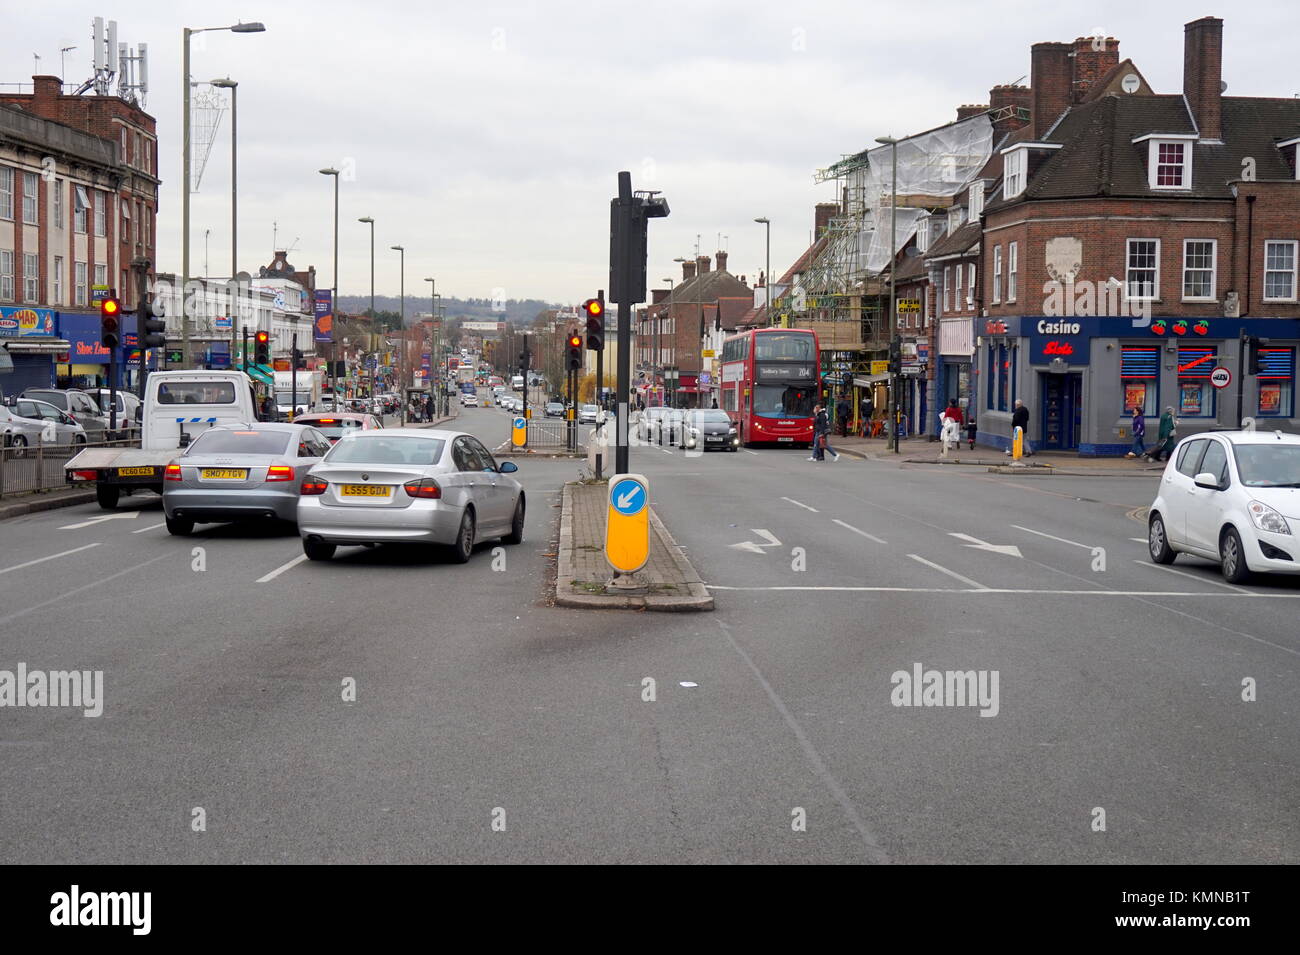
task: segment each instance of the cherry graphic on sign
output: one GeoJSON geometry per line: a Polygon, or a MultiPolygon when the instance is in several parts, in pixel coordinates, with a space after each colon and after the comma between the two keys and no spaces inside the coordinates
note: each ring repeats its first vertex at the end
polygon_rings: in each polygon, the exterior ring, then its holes
{"type": "Polygon", "coordinates": [[[1152,333],[1158,335],[1164,335],[1167,329],[1167,322],[1164,320],[1158,320],[1152,324],[1151,329],[1152,333]]]}
{"type": "Polygon", "coordinates": [[[1184,320],[1178,320],[1172,327],[1173,333],[1180,336],[1185,335],[1189,324],[1184,320]]]}
{"type": "Polygon", "coordinates": [[[1203,319],[1200,320],[1194,325],[1192,330],[1197,334],[1203,336],[1208,334],[1209,328],[1209,324],[1207,320],[1203,319]]]}

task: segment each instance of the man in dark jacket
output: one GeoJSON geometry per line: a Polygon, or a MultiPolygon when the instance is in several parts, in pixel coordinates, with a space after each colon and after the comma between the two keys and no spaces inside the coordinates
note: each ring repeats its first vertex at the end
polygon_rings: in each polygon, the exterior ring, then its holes
{"type": "MultiPolygon", "coordinates": [[[[1034,453],[1028,436],[1029,412],[1020,398],[1014,401],[1014,409],[1012,417],[1012,438],[1014,442],[1014,428],[1021,427],[1023,435],[1023,454],[1028,457],[1034,453]]],[[[1009,448],[1006,452],[1009,456],[1012,452],[1009,448]]]]}
{"type": "Polygon", "coordinates": [[[833,455],[833,460],[838,461],[840,454],[830,446],[828,440],[831,429],[829,416],[824,406],[819,403],[814,408],[813,441],[813,452],[809,459],[815,461],[825,461],[825,452],[829,451],[833,455]]]}
{"type": "Polygon", "coordinates": [[[851,409],[847,399],[841,397],[838,402],[836,408],[836,415],[840,436],[848,437],[848,423],[851,416],[851,409]]]}

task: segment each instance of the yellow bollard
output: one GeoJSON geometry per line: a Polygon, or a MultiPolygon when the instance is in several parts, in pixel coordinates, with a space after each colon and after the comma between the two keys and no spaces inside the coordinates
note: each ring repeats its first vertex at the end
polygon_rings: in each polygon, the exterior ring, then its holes
{"type": "Polygon", "coordinates": [[[1023,429],[1018,426],[1013,431],[1013,440],[1012,453],[1013,461],[1018,461],[1023,457],[1024,443],[1024,436],[1023,429]]]}

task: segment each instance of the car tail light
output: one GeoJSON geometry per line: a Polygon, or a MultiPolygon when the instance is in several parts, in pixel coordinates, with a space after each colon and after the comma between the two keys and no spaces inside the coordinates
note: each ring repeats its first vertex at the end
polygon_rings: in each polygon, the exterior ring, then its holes
{"type": "Polygon", "coordinates": [[[323,495],[328,487],[328,482],[322,480],[318,478],[308,477],[302,484],[300,490],[301,495],[306,496],[323,495]]]}
{"type": "Polygon", "coordinates": [[[168,481],[182,481],[182,470],[180,465],[176,464],[168,464],[165,470],[164,479],[168,481]]]}
{"type": "Polygon", "coordinates": [[[441,499],[441,487],[432,477],[405,483],[403,487],[408,496],[415,498],[436,499],[441,499]]]}
{"type": "Polygon", "coordinates": [[[73,473],[73,480],[89,481],[93,481],[97,479],[97,472],[94,470],[75,470],[73,473]]]}
{"type": "Polygon", "coordinates": [[[268,467],[265,482],[285,482],[295,480],[295,473],[293,468],[285,465],[272,465],[268,467]]]}

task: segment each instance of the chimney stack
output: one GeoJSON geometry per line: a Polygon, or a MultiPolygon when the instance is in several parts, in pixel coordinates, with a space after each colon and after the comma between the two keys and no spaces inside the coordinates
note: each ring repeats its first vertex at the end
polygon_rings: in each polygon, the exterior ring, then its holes
{"type": "Polygon", "coordinates": [[[1222,136],[1221,110],[1222,52],[1222,34],[1223,20],[1215,17],[1205,17],[1185,24],[1185,38],[1183,92],[1196,123],[1202,139],[1220,140],[1222,136]]]}
{"type": "Polygon", "coordinates": [[[814,240],[819,239],[829,226],[830,221],[839,214],[839,204],[833,203],[817,203],[815,207],[814,240]]]}
{"type": "Polygon", "coordinates": [[[696,262],[698,274],[703,275],[710,271],[710,257],[706,255],[697,255],[696,262]]]}
{"type": "Polygon", "coordinates": [[[682,263],[683,277],[684,282],[693,279],[696,275],[696,262],[687,260],[682,263]]]}
{"type": "Polygon", "coordinates": [[[1074,41],[1073,60],[1072,103],[1077,104],[1082,102],[1096,82],[1119,63],[1119,41],[1112,37],[1080,37],[1074,41]]]}
{"type": "Polygon", "coordinates": [[[726,251],[720,250],[716,252],[715,258],[717,271],[725,271],[727,266],[728,254],[726,251]]]}
{"type": "Polygon", "coordinates": [[[1071,104],[1073,73],[1071,55],[1073,48],[1070,43],[1044,42],[1031,45],[1031,80],[1033,140],[1040,141],[1060,116],[1071,104]]]}
{"type": "Polygon", "coordinates": [[[652,288],[651,291],[652,296],[651,305],[656,305],[665,300],[670,293],[669,290],[661,288],[652,288]]]}
{"type": "Polygon", "coordinates": [[[32,77],[34,93],[31,102],[30,111],[41,118],[59,121],[59,99],[62,94],[62,82],[59,77],[44,75],[38,75],[32,77]]]}
{"type": "Polygon", "coordinates": [[[961,121],[981,114],[985,112],[989,109],[989,105],[979,105],[968,104],[957,107],[957,121],[961,121]]]}
{"type": "Polygon", "coordinates": [[[1009,132],[1022,128],[1029,124],[1032,107],[1032,96],[1030,87],[1014,85],[997,85],[989,91],[990,110],[994,112],[993,125],[996,132],[1009,132]],[[1005,113],[998,112],[1005,109],[1005,113]]]}

